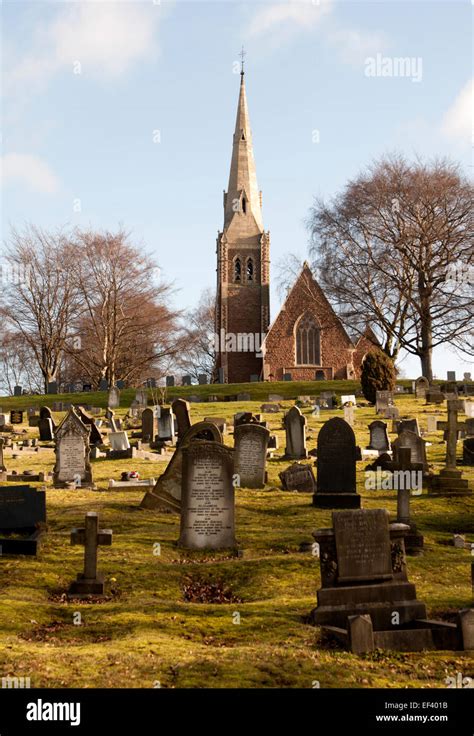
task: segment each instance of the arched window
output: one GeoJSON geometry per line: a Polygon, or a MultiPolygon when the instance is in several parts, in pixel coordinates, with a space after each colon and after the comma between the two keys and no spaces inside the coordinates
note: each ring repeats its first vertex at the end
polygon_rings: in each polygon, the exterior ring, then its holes
{"type": "Polygon", "coordinates": [[[242,210],[245,215],[246,213],[246,200],[244,196],[242,199],[242,210]]]}
{"type": "Polygon", "coordinates": [[[246,267],[246,271],[247,281],[252,282],[254,279],[254,263],[252,258],[248,258],[247,260],[246,267]]]}
{"type": "Polygon", "coordinates": [[[309,314],[305,314],[299,321],[296,328],[296,363],[299,365],[320,365],[321,360],[320,355],[320,329],[314,318],[309,314]]]}
{"type": "Polygon", "coordinates": [[[237,257],[234,262],[234,281],[237,282],[241,282],[242,274],[242,268],[241,261],[239,257],[237,257]]]}

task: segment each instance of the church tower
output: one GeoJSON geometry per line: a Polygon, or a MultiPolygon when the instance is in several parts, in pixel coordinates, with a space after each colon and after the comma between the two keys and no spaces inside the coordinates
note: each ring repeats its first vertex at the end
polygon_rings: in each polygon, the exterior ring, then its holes
{"type": "Polygon", "coordinates": [[[241,79],[228,188],[224,195],[224,226],[217,239],[217,293],[216,308],[217,364],[220,382],[237,383],[250,381],[252,376],[262,377],[263,362],[260,348],[269,325],[269,253],[270,239],[269,232],[264,231],[262,213],[262,198],[258,188],[246,94],[243,65],[242,63],[241,79]]]}

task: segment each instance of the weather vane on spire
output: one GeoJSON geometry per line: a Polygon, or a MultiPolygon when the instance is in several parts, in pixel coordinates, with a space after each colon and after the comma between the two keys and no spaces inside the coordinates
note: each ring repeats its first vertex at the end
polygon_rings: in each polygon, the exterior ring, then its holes
{"type": "Polygon", "coordinates": [[[244,49],[244,46],[242,45],[241,51],[239,55],[241,60],[241,75],[245,74],[244,73],[244,64],[246,53],[244,49]]]}

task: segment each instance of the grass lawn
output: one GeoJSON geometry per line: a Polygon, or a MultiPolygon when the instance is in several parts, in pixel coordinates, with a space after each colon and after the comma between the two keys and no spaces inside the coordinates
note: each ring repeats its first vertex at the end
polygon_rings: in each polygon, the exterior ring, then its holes
{"type": "MultiPolygon", "coordinates": [[[[321,687],[444,688],[446,678],[460,672],[474,678],[473,653],[451,652],[396,653],[379,652],[364,656],[320,647],[319,630],[305,623],[305,617],[315,605],[320,579],[318,562],[310,552],[299,552],[301,542],[311,542],[313,529],[330,525],[330,512],[311,507],[311,495],[282,491],[278,473],[290,464],[282,458],[285,444],[281,413],[265,415],[271,430],[279,436],[280,448],[268,463],[268,483],[264,490],[236,490],[236,531],[241,556],[178,550],[179,516],[139,509],[142,492],[107,491],[108,478],[119,479],[122,470],[137,469],[143,478],[159,475],[165,468],[165,460],[92,461],[97,491],[52,489],[48,483],[47,504],[49,530],[38,558],[0,557],[0,676],[30,677],[32,687],[164,687],[168,688],[191,687],[321,687]],[[99,548],[99,568],[107,577],[107,597],[96,603],[67,602],[64,595],[83,563],[83,548],[69,545],[71,528],[82,525],[86,511],[99,511],[101,527],[113,528],[113,546],[99,548]],[[206,584],[218,593],[219,603],[188,602],[185,592],[206,584]]],[[[458,610],[472,605],[469,551],[452,547],[452,533],[464,533],[474,542],[474,496],[455,499],[431,498],[425,494],[412,498],[412,515],[425,539],[425,555],[408,559],[409,580],[417,585],[418,598],[427,604],[428,616],[453,621],[458,610]]],[[[256,384],[176,388],[166,397],[250,392],[252,402],[191,403],[192,422],[207,416],[226,416],[231,427],[233,414],[240,410],[257,412],[270,391],[284,395],[313,394],[326,387],[351,394],[359,384],[347,382],[256,384]]],[[[52,470],[54,451],[43,449],[38,453],[20,453],[15,461],[7,450],[4,459],[9,470],[52,470]]],[[[364,490],[364,461],[358,463],[358,486],[364,508],[386,508],[393,516],[396,511],[396,492],[364,490]]],[[[427,406],[410,395],[395,399],[403,415],[418,416],[422,429],[426,427],[426,412],[446,416],[446,407],[427,406]]],[[[0,399],[3,410],[62,400],[84,402],[84,394],[59,397],[27,397],[0,399]]],[[[374,407],[357,408],[355,429],[359,446],[366,447],[369,436],[367,426],[375,417],[374,407]]],[[[308,448],[314,448],[321,423],[343,411],[325,411],[315,419],[306,408],[308,448]]],[[[445,452],[441,431],[427,436],[429,462],[441,469],[445,452]]],[[[115,414],[123,416],[135,393],[122,391],[122,406],[115,414]]],[[[87,403],[105,407],[106,393],[87,395],[87,403]]],[[[463,469],[474,490],[474,467],[463,469]]],[[[38,431],[25,425],[19,428],[33,438],[38,431]]],[[[228,433],[224,441],[231,446],[234,439],[228,433]]]]}

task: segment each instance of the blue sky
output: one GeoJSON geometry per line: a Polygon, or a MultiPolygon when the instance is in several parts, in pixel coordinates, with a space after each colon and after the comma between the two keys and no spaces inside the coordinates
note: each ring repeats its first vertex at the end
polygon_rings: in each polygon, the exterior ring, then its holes
{"type": "MultiPolygon", "coordinates": [[[[175,305],[182,309],[196,303],[203,288],[215,284],[215,237],[223,221],[222,192],[227,185],[238,91],[238,53],[243,43],[246,49],[246,80],[259,186],[263,190],[264,224],[271,233],[271,254],[273,267],[289,251],[306,256],[308,238],[304,222],[314,196],[331,197],[358,171],[384,152],[398,150],[410,155],[447,156],[458,161],[471,176],[472,78],[472,4],[468,2],[332,2],[328,0],[295,0],[291,2],[168,2],[163,1],[4,2],[2,39],[3,145],[2,231],[29,220],[47,227],[70,223],[112,229],[122,223],[144,249],[157,256],[164,277],[176,283],[175,305]],[[411,76],[366,76],[367,59],[380,56],[414,58],[411,76]]],[[[435,370],[441,377],[452,366],[460,373],[473,368],[444,350],[435,354],[435,370]]],[[[410,358],[401,366],[408,375],[419,375],[419,361],[410,358]]],[[[273,287],[272,312],[274,317],[280,300],[273,287]]]]}

